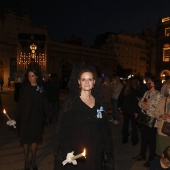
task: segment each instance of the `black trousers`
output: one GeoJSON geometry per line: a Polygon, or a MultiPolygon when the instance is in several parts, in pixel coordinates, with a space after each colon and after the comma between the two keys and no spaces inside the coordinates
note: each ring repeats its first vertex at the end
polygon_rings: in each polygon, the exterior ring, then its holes
{"type": "Polygon", "coordinates": [[[149,152],[148,159],[150,161],[154,159],[155,157],[156,141],[156,135],[157,131],[156,128],[150,128],[146,126],[141,125],[140,127],[141,133],[141,149],[140,154],[144,156],[146,156],[147,148],[149,148],[149,152]]]}
{"type": "Polygon", "coordinates": [[[124,119],[123,130],[123,140],[121,141],[128,141],[129,129],[129,123],[131,123],[131,132],[130,130],[131,134],[131,138],[132,144],[136,144],[138,143],[138,139],[137,126],[136,120],[134,119],[134,115],[133,113],[129,113],[123,112],[124,119]]]}

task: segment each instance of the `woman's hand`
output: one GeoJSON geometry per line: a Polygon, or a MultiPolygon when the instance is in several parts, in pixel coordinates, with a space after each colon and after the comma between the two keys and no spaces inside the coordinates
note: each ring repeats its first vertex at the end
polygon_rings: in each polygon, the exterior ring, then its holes
{"type": "Polygon", "coordinates": [[[158,117],[161,118],[164,120],[170,119],[170,115],[168,114],[163,114],[158,117]]]}

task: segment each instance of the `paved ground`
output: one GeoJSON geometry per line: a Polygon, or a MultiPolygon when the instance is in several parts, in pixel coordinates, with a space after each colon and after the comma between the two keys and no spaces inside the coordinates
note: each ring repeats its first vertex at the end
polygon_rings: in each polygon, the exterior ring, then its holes
{"type": "MultiPolygon", "coordinates": [[[[22,148],[19,144],[19,139],[16,132],[15,132],[13,128],[10,128],[5,125],[4,126],[0,125],[0,170],[23,170],[24,159],[23,156],[22,148]]],[[[121,142],[122,119],[122,115],[120,115],[121,119],[121,121],[119,125],[115,125],[111,124],[113,134],[114,142],[115,166],[115,170],[147,170],[147,168],[143,167],[143,162],[135,162],[131,160],[132,157],[137,155],[140,147],[139,144],[136,146],[132,146],[130,140],[128,144],[123,145],[121,142]]],[[[55,134],[56,124],[50,126],[45,128],[43,138],[43,142],[39,147],[37,157],[37,163],[39,167],[40,170],[53,170],[53,159],[54,161],[53,155],[54,147],[53,149],[54,143],[54,138],[55,134]]],[[[12,118],[15,113],[16,108],[16,104],[13,99],[13,90],[9,89],[5,89],[4,91],[0,91],[2,97],[3,103],[4,108],[8,111],[7,112],[11,117],[12,118]]],[[[68,95],[63,90],[60,97],[61,101],[68,95]]],[[[5,116],[5,121],[7,120],[5,116]]]]}

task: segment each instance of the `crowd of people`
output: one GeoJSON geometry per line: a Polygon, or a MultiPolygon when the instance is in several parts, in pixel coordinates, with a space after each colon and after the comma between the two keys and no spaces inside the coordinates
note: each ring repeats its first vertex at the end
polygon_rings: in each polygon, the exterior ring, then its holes
{"type": "Polygon", "coordinates": [[[140,145],[139,154],[131,159],[137,161],[145,161],[143,165],[151,170],[167,169],[170,168],[170,137],[162,132],[162,126],[165,121],[170,122],[170,84],[169,79],[162,84],[160,80],[151,74],[145,77],[146,84],[138,77],[134,77],[125,80],[121,79],[118,75],[113,77],[106,76],[102,78],[99,77],[94,66],[88,63],[80,63],[74,65],[68,84],[69,93],[67,98],[62,106],[59,105],[60,83],[58,82],[56,74],[51,74],[47,81],[43,81],[42,74],[38,64],[33,62],[28,66],[20,88],[19,95],[17,102],[16,120],[19,137],[23,148],[25,161],[24,166],[24,170],[39,170],[36,161],[36,156],[38,145],[42,140],[44,124],[48,119],[48,124],[53,123],[57,123],[57,130],[55,139],[54,158],[54,169],[57,170],[80,170],[114,170],[114,165],[113,134],[111,129],[111,125],[120,126],[120,115],[122,114],[123,118],[122,135],[122,145],[128,144],[130,137],[132,145],[140,145]],[[143,114],[147,115],[149,119],[154,121],[153,125],[142,124],[139,120],[143,114]],[[70,157],[82,153],[86,154],[75,160],[70,157]],[[31,156],[28,154],[31,148],[31,156]],[[107,157],[107,161],[103,159],[107,157]]]}
{"type": "MultiPolygon", "coordinates": [[[[162,155],[165,151],[165,148],[170,145],[170,137],[162,132],[162,128],[164,121],[170,122],[170,85],[168,77],[166,81],[162,84],[160,80],[154,76],[150,74],[145,77],[145,84],[137,77],[130,78],[125,81],[121,80],[118,76],[112,79],[105,77],[103,80],[103,98],[106,99],[106,103],[112,107],[112,112],[113,118],[109,121],[117,125],[119,121],[118,114],[122,113],[123,117],[122,138],[122,144],[128,143],[129,136],[131,137],[131,141],[132,145],[136,145],[140,142],[140,150],[137,156],[132,157],[132,160],[137,161],[145,161],[143,165],[146,167],[150,167],[152,164],[152,170],[156,170],[158,169],[153,169],[155,160],[155,158],[161,158],[158,160],[163,161],[162,155]],[[150,119],[154,121],[153,126],[147,125],[146,126],[146,122],[142,124],[139,120],[143,114],[147,115],[150,119]],[[110,99],[108,100],[108,95],[110,99]]],[[[166,168],[170,167],[167,163],[166,165],[161,167],[166,168]]],[[[170,161],[168,156],[166,157],[167,161],[170,161]]],[[[167,155],[167,148],[164,156],[167,155]]]]}

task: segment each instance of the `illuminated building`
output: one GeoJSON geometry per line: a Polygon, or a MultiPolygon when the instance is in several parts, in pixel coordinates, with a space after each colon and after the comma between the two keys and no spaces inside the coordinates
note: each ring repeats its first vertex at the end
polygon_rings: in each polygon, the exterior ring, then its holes
{"type": "Polygon", "coordinates": [[[167,76],[170,76],[170,17],[165,17],[160,19],[157,25],[156,38],[156,48],[157,52],[156,59],[156,73],[162,80],[163,81],[165,80],[167,76]]]}

